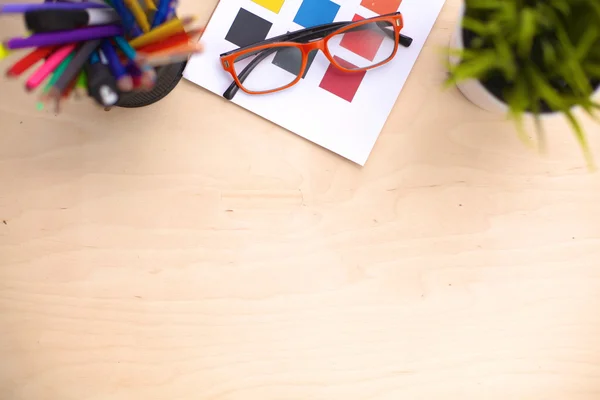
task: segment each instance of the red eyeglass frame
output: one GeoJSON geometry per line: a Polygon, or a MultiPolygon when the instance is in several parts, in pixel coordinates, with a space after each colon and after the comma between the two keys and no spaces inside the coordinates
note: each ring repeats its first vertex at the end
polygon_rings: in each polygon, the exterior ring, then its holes
{"type": "Polygon", "coordinates": [[[396,56],[398,50],[400,38],[400,32],[404,26],[402,14],[398,12],[392,14],[351,22],[321,39],[319,39],[306,43],[299,43],[287,41],[271,43],[262,45],[250,46],[221,55],[221,62],[223,69],[229,73],[233,77],[234,81],[239,88],[246,93],[251,95],[275,93],[291,87],[298,83],[304,75],[308,61],[308,56],[312,51],[321,50],[327,58],[331,64],[340,70],[348,73],[361,72],[376,68],[389,62],[396,56]],[[330,39],[358,26],[368,24],[374,22],[390,22],[394,29],[395,44],[392,54],[387,59],[368,67],[362,68],[349,69],[337,63],[332,55],[329,53],[327,44],[330,39]],[[279,88],[265,91],[253,91],[246,89],[240,80],[235,70],[234,63],[237,58],[248,53],[279,47],[294,47],[299,49],[302,53],[302,63],[300,71],[295,80],[288,84],[279,88]]]}

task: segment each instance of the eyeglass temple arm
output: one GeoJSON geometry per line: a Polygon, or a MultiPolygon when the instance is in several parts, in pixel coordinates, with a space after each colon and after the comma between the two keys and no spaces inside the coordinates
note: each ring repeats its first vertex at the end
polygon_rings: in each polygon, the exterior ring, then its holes
{"type": "MultiPolygon", "coordinates": [[[[242,84],[256,66],[262,62],[266,58],[274,52],[280,50],[277,48],[271,48],[257,55],[242,71],[237,77],[242,84]]],[[[222,96],[228,100],[232,100],[239,90],[240,88],[234,80],[222,96]]],[[[401,34],[400,33],[399,42],[403,47],[410,47],[413,41],[411,37],[401,34]]],[[[378,26],[382,28],[381,30],[393,39],[395,34],[394,30],[384,29],[378,22],[378,26]]],[[[308,41],[314,38],[311,36],[322,35],[322,31],[318,32],[311,32],[311,34],[300,39],[308,41]]],[[[299,41],[299,38],[295,39],[299,41]]]]}

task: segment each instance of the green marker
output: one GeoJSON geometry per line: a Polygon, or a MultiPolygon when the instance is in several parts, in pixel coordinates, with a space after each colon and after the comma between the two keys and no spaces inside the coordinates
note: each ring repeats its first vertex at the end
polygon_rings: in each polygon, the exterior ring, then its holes
{"type": "Polygon", "coordinates": [[[79,75],[77,79],[77,84],[76,82],[77,87],[82,88],[87,90],[87,76],[85,70],[82,70],[79,75]]]}
{"type": "Polygon", "coordinates": [[[80,97],[84,97],[86,95],[87,91],[87,76],[86,71],[82,69],[79,74],[77,78],[75,89],[75,94],[80,97]]]}
{"type": "Polygon", "coordinates": [[[70,55],[61,62],[52,75],[47,85],[43,88],[43,93],[47,93],[50,89],[57,81],[64,72],[73,58],[75,53],[71,53],[70,55]]]}

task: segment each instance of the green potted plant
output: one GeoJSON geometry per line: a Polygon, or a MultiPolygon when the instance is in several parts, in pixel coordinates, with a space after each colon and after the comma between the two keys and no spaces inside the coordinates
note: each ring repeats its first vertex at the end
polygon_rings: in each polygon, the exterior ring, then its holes
{"type": "Polygon", "coordinates": [[[562,114],[567,118],[590,166],[592,161],[585,135],[579,122],[573,111],[578,106],[591,116],[600,106],[594,99],[600,92],[600,0],[466,0],[462,12],[462,17],[452,39],[450,54],[449,76],[447,84],[456,85],[467,99],[484,109],[495,112],[505,112],[516,122],[521,138],[529,140],[523,129],[524,116],[531,115],[535,119],[539,145],[543,145],[544,139],[542,116],[553,114],[562,114]]]}

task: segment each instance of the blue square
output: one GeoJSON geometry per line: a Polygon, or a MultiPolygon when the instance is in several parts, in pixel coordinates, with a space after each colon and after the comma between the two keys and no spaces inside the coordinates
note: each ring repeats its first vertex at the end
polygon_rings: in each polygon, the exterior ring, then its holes
{"type": "Polygon", "coordinates": [[[299,9],[294,19],[294,22],[306,28],[324,24],[332,23],[334,20],[341,6],[329,0],[304,0],[299,9]]]}

